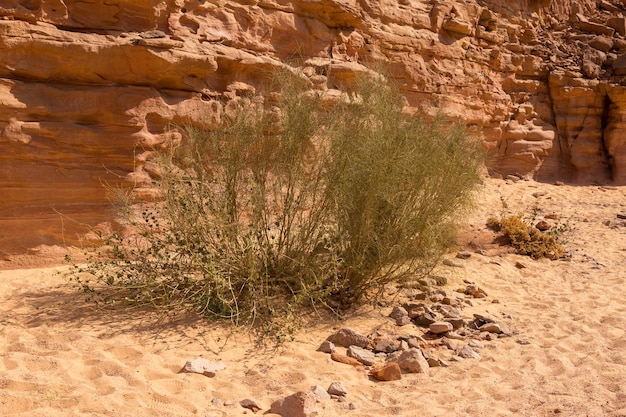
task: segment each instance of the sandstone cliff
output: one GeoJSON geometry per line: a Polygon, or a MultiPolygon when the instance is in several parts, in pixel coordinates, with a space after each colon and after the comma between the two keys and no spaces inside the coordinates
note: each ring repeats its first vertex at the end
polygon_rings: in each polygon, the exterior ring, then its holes
{"type": "Polygon", "coordinates": [[[298,62],[314,87],[332,96],[349,87],[356,73],[382,67],[401,85],[410,106],[427,112],[440,107],[447,115],[462,120],[483,137],[490,154],[489,169],[493,175],[515,174],[543,180],[626,183],[626,82],[622,81],[626,71],[626,1],[608,0],[300,0],[292,1],[276,0],[134,0],[0,0],[0,245],[0,252],[13,252],[44,243],[74,242],[84,224],[93,225],[111,220],[104,185],[118,183],[149,188],[151,152],[162,144],[171,125],[200,122],[211,114],[219,114],[224,103],[239,95],[263,94],[268,70],[298,62]]]}

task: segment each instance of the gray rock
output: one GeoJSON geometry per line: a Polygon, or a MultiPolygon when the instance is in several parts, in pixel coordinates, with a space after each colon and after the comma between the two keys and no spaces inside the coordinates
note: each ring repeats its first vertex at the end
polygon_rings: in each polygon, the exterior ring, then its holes
{"type": "Polygon", "coordinates": [[[410,373],[424,373],[428,371],[429,367],[428,363],[420,349],[412,348],[406,351],[398,352],[388,355],[387,362],[396,362],[403,371],[410,373]]]}
{"type": "Polygon", "coordinates": [[[337,381],[331,383],[327,391],[329,395],[345,396],[347,395],[347,391],[341,382],[337,381]]]}
{"type": "Polygon", "coordinates": [[[451,323],[443,321],[440,321],[432,323],[429,326],[429,331],[434,334],[442,334],[453,330],[453,326],[451,323]]]}
{"type": "Polygon", "coordinates": [[[316,406],[316,399],[314,393],[309,391],[310,392],[299,392],[275,401],[271,406],[270,411],[272,413],[278,414],[283,417],[313,417],[318,415],[318,410],[316,406]]]}
{"type": "Polygon", "coordinates": [[[317,403],[321,403],[330,400],[331,398],[330,394],[321,386],[317,385],[316,385],[312,387],[312,392],[314,395],[317,403]]]}
{"type": "Polygon", "coordinates": [[[480,355],[476,352],[468,345],[466,345],[458,352],[458,356],[465,359],[479,359],[480,355]]]}
{"type": "Polygon", "coordinates": [[[316,350],[325,353],[333,353],[336,349],[336,348],[335,344],[327,340],[325,340],[320,346],[320,347],[316,350]]]}
{"type": "Polygon", "coordinates": [[[359,347],[366,348],[369,343],[369,339],[365,336],[351,329],[347,328],[342,328],[326,339],[338,346],[347,347],[354,345],[359,347]]]}
{"type": "Polygon", "coordinates": [[[403,316],[396,319],[396,325],[399,326],[403,326],[407,325],[411,323],[411,320],[409,316],[407,315],[408,316],[403,316]]]}
{"type": "Polygon", "coordinates": [[[255,401],[250,399],[245,399],[241,401],[240,400],[240,405],[244,408],[250,409],[251,410],[255,413],[261,409],[255,401]]]}
{"type": "Polygon", "coordinates": [[[198,357],[186,362],[181,372],[196,373],[211,377],[214,377],[216,373],[226,368],[225,364],[221,361],[210,361],[202,357],[198,357]]]}
{"type": "Polygon", "coordinates": [[[406,309],[403,307],[399,306],[395,306],[389,316],[394,319],[398,319],[404,317],[408,317],[408,313],[406,309]]]}
{"type": "Polygon", "coordinates": [[[464,268],[464,264],[460,261],[456,259],[452,259],[448,258],[443,261],[443,264],[447,266],[455,267],[460,268],[464,268]]]}
{"type": "Polygon", "coordinates": [[[510,333],[510,332],[508,328],[504,323],[498,322],[492,322],[490,323],[486,323],[479,327],[478,329],[481,331],[486,331],[486,332],[498,334],[503,333],[507,334],[510,333]]]}
{"type": "Polygon", "coordinates": [[[417,325],[423,327],[427,327],[429,326],[436,321],[435,316],[427,312],[426,313],[418,314],[420,315],[416,316],[414,320],[417,325]]]}
{"type": "Polygon", "coordinates": [[[400,349],[400,344],[397,340],[383,339],[378,341],[374,347],[374,352],[378,352],[389,353],[394,352],[400,349]]]}
{"type": "Polygon", "coordinates": [[[347,355],[357,360],[366,366],[370,366],[374,364],[376,356],[372,351],[356,346],[350,346],[347,351],[347,355]]]}

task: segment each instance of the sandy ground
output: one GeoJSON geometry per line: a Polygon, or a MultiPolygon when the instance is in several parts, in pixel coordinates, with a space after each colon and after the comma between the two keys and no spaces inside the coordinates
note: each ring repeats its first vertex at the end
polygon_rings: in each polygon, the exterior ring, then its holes
{"type": "MultiPolygon", "coordinates": [[[[349,327],[366,334],[380,327],[394,332],[395,326],[387,316],[392,307],[365,308],[341,322],[324,322],[296,334],[296,340],[276,349],[263,348],[245,334],[230,334],[226,329],[185,318],[170,323],[156,323],[147,312],[99,312],[81,302],[54,268],[24,269],[28,264],[23,258],[14,264],[20,269],[0,271],[0,415],[23,416],[225,416],[252,415],[238,403],[247,397],[257,402],[265,413],[273,400],[316,385],[328,387],[332,381],[341,381],[348,391],[347,402],[327,401],[319,405],[319,416],[626,416],[626,222],[616,216],[626,213],[626,188],[591,186],[559,186],[526,181],[511,183],[488,179],[464,237],[467,248],[484,250],[463,261],[464,268],[442,266],[437,274],[448,276],[450,293],[465,280],[476,282],[489,295],[463,310],[464,317],[480,312],[504,321],[516,334],[485,343],[479,358],[453,362],[446,368],[431,368],[429,374],[405,374],[401,381],[377,382],[351,366],[331,361],[328,355],[316,351],[319,344],[339,326],[349,327]],[[566,236],[568,257],[559,261],[535,260],[510,253],[489,243],[484,224],[487,218],[507,211],[530,213],[537,206],[540,215],[555,213],[573,229],[566,236]],[[198,356],[222,360],[227,368],[211,378],[199,374],[177,373],[187,360],[198,356]]],[[[395,330],[399,333],[422,332],[411,324],[395,330]]]]}

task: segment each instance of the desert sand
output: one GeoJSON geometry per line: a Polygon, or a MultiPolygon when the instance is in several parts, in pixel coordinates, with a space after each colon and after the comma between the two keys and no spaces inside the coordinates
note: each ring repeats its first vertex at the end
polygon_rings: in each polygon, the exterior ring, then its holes
{"type": "Polygon", "coordinates": [[[254,414],[238,404],[243,399],[253,399],[265,413],[275,399],[318,385],[325,387],[339,380],[348,390],[345,403],[331,400],[318,404],[319,416],[626,416],[626,221],[616,215],[626,213],[626,187],[556,185],[533,182],[487,179],[462,235],[463,249],[474,252],[460,267],[442,266],[436,271],[450,280],[444,289],[452,293],[464,280],[474,282],[489,294],[463,309],[463,315],[487,314],[508,324],[514,335],[483,343],[479,358],[452,362],[449,367],[431,368],[428,374],[404,374],[402,381],[376,382],[362,370],[332,361],[328,355],[315,350],[338,327],[348,327],[366,334],[378,329],[403,333],[423,331],[411,324],[398,328],[388,316],[392,305],[363,308],[340,321],[325,320],[296,334],[295,339],[278,347],[258,345],[246,332],[230,332],[227,328],[188,317],[158,322],[152,314],[138,311],[100,312],[77,297],[60,273],[64,267],[25,269],[25,259],[4,262],[0,277],[0,414],[12,416],[203,416],[234,416],[254,414]],[[533,260],[492,243],[484,225],[488,217],[508,212],[531,213],[536,206],[539,217],[553,212],[572,229],[565,233],[567,256],[559,261],[533,260]],[[223,361],[227,368],[213,377],[179,372],[187,360],[200,356],[223,361]]]}

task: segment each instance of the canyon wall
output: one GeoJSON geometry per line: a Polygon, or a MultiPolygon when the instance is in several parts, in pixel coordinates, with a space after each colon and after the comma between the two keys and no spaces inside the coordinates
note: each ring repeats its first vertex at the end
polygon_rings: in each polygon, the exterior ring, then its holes
{"type": "Polygon", "coordinates": [[[87,225],[106,228],[112,217],[106,189],[122,185],[150,195],[151,156],[176,126],[199,123],[220,112],[225,102],[238,96],[263,95],[271,69],[297,65],[309,79],[311,87],[333,98],[350,87],[358,73],[381,68],[400,85],[410,107],[427,112],[440,111],[465,123],[482,138],[489,153],[488,169],[492,175],[530,177],[538,180],[626,184],[626,22],[626,1],[557,0],[240,0],[135,0],[0,0],[0,253],[14,253],[43,244],[75,243],[87,225]]]}

